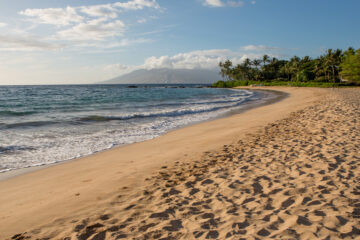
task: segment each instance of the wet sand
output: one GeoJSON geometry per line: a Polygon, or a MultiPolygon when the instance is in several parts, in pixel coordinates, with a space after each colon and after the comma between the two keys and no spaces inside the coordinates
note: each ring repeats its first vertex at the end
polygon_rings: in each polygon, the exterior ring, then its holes
{"type": "Polygon", "coordinates": [[[287,239],[352,239],[360,236],[360,178],[359,174],[360,162],[360,89],[269,88],[289,93],[290,97],[273,104],[252,109],[244,113],[180,129],[153,140],[100,153],[86,158],[30,173],[0,182],[0,238],[29,239],[45,238],[56,239],[250,239],[262,238],[287,239]]]}

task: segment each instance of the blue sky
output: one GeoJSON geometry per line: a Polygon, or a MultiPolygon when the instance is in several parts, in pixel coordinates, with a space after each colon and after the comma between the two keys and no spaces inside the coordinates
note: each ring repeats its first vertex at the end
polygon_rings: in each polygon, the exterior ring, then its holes
{"type": "Polygon", "coordinates": [[[215,69],[219,61],[229,59],[238,64],[246,58],[255,58],[266,54],[281,58],[288,58],[294,55],[315,57],[323,53],[328,48],[338,48],[345,49],[349,47],[360,48],[360,32],[357,27],[360,22],[360,1],[356,0],[201,0],[84,0],[0,0],[0,84],[70,84],[99,82],[138,69],[167,68],[193,68],[215,69]]]}

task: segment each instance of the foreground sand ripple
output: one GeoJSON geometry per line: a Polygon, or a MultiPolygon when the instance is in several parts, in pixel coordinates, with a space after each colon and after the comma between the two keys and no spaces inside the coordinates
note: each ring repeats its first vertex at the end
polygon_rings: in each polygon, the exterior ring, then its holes
{"type": "Polygon", "coordinates": [[[178,162],[164,167],[148,179],[142,191],[134,193],[125,188],[108,204],[99,209],[91,216],[76,217],[70,222],[60,221],[13,236],[13,239],[192,239],[260,239],[264,238],[283,239],[360,239],[360,91],[356,89],[334,89],[320,101],[279,121],[264,127],[262,131],[248,136],[235,144],[226,146],[221,151],[204,153],[203,158],[195,162],[187,163],[178,162]]]}

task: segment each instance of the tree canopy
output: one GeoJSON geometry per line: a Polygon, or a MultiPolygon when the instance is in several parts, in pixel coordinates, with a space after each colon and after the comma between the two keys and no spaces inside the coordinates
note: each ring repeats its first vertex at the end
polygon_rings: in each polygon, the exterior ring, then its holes
{"type": "Polygon", "coordinates": [[[307,83],[311,82],[330,83],[339,83],[343,81],[354,82],[360,83],[360,49],[355,51],[352,47],[346,51],[329,49],[322,55],[314,59],[308,56],[302,58],[295,56],[287,60],[279,59],[265,55],[260,59],[245,59],[243,63],[235,65],[229,60],[219,63],[220,73],[224,81],[245,81],[270,82],[275,81],[298,82],[307,83]]]}
{"type": "Polygon", "coordinates": [[[341,74],[342,77],[347,80],[360,82],[360,49],[354,51],[354,49],[350,48],[349,50],[344,53],[343,59],[341,64],[340,65],[342,69],[341,74]]]}

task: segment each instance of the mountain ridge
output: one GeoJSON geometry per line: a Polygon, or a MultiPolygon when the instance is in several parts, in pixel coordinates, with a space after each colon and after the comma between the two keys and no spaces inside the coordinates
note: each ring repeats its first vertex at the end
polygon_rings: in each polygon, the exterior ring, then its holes
{"type": "Polygon", "coordinates": [[[136,70],[127,74],[123,75],[101,82],[103,84],[193,84],[212,84],[220,79],[218,72],[214,70],[196,69],[177,69],[162,68],[158,69],[153,69],[149,70],[143,69],[136,70]]]}

